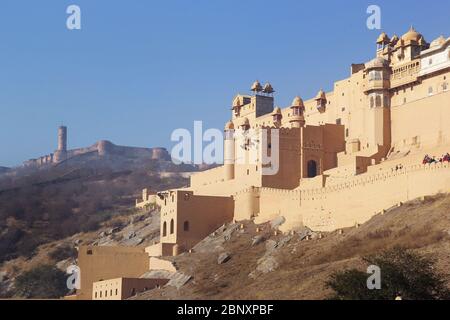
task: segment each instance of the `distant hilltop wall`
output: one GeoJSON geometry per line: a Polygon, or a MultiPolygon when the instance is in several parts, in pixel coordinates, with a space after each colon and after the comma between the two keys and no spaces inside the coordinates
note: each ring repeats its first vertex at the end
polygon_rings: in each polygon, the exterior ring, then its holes
{"type": "Polygon", "coordinates": [[[4,173],[10,170],[10,168],[6,167],[0,167],[0,174],[3,173],[4,173]]]}
{"type": "Polygon", "coordinates": [[[22,164],[26,167],[36,167],[57,164],[66,160],[72,159],[76,157],[90,153],[96,153],[99,157],[112,156],[120,156],[130,158],[145,158],[155,160],[170,160],[171,158],[169,152],[164,148],[144,148],[138,147],[118,146],[109,141],[102,140],[89,147],[69,150],[65,151],[65,155],[63,158],[54,156],[59,152],[58,150],[54,153],[40,157],[36,159],[31,159],[22,164]]]}
{"type": "Polygon", "coordinates": [[[54,153],[48,154],[35,159],[31,159],[23,163],[23,167],[35,167],[46,166],[61,163],[65,161],[82,155],[91,154],[96,154],[100,157],[112,155],[125,157],[126,158],[136,158],[156,160],[171,160],[169,152],[164,148],[144,148],[136,147],[118,146],[107,140],[102,140],[89,147],[67,150],[68,130],[66,126],[59,126],[57,134],[57,148],[54,153]]]}
{"type": "Polygon", "coordinates": [[[100,156],[113,155],[120,155],[130,157],[136,157],[149,158],[155,160],[170,160],[170,156],[168,151],[164,148],[145,148],[137,147],[121,146],[117,146],[109,141],[103,140],[96,143],[91,149],[96,149],[100,156]]]}

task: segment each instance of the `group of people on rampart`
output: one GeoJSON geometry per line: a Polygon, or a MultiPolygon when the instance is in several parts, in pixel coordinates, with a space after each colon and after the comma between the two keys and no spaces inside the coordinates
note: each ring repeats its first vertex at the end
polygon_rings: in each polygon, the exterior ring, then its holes
{"type": "Polygon", "coordinates": [[[424,159],[423,160],[422,164],[430,164],[437,163],[450,162],[450,154],[448,153],[447,153],[440,158],[441,159],[436,159],[436,157],[435,156],[431,157],[429,155],[425,155],[424,159]]]}

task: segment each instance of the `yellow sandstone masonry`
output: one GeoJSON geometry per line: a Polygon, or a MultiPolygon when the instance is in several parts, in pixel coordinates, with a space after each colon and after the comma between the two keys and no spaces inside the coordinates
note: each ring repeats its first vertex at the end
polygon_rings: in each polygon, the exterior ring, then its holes
{"type": "Polygon", "coordinates": [[[428,44],[421,34],[412,28],[401,37],[382,35],[377,40],[376,58],[364,64],[352,64],[350,77],[336,82],[332,92],[319,91],[316,97],[306,101],[296,96],[291,106],[280,108],[274,106],[274,90],[270,84],[262,85],[257,81],[251,87],[252,95],[238,95],[233,99],[231,119],[225,124],[224,166],[192,175],[190,187],[162,192],[154,199],[162,206],[161,219],[161,242],[149,250],[166,255],[186,251],[223,223],[253,219],[257,223],[264,223],[282,215],[286,220],[279,230],[287,232],[306,226],[318,231],[330,231],[357,225],[401,202],[450,190],[450,172],[448,163],[421,165],[425,154],[439,158],[450,150],[450,38],[440,37],[428,44]],[[258,161],[251,163],[248,141],[237,140],[233,132],[237,130],[260,130],[266,128],[279,129],[279,169],[276,175],[264,175],[261,160],[265,142],[258,140],[258,161]]]}
{"type": "MultiPolygon", "coordinates": [[[[256,223],[263,223],[283,216],[285,221],[279,228],[281,232],[291,232],[305,226],[317,231],[332,231],[360,225],[375,215],[385,213],[387,209],[413,199],[450,191],[450,162],[422,164],[425,155],[438,158],[450,151],[450,38],[440,37],[430,43],[419,33],[412,28],[401,37],[382,35],[377,40],[376,58],[366,63],[351,65],[349,78],[335,82],[331,93],[320,90],[314,98],[307,100],[295,96],[291,105],[284,108],[274,106],[274,89],[269,83],[263,85],[256,81],[251,87],[252,95],[238,95],[233,99],[231,119],[225,124],[224,165],[210,170],[192,175],[189,187],[152,194],[148,189],[143,190],[142,199],[135,202],[140,209],[155,204],[161,205],[161,242],[147,248],[95,247],[81,247],[79,251],[79,266],[81,270],[81,289],[77,291],[77,299],[122,299],[141,291],[164,283],[164,279],[137,279],[149,270],[156,269],[175,272],[170,263],[156,258],[188,252],[200,241],[227,222],[238,222],[252,219],[256,223]],[[238,138],[232,133],[237,130],[261,132],[262,129],[279,129],[279,157],[277,174],[267,175],[262,172],[269,167],[261,162],[266,150],[272,155],[276,153],[275,146],[263,139],[249,140],[238,138]],[[256,161],[250,161],[256,150],[256,161]]],[[[61,127],[59,148],[61,159],[64,155],[66,131],[61,127]]]]}

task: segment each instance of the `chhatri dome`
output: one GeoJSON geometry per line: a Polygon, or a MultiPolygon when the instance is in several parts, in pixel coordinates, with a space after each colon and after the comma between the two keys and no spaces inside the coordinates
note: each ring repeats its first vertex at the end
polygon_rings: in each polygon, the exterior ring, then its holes
{"type": "Polygon", "coordinates": [[[300,107],[300,108],[304,107],[304,104],[302,99],[298,96],[296,96],[293,101],[291,107],[300,107]]]}
{"type": "Polygon", "coordinates": [[[442,35],[440,36],[436,39],[431,42],[430,47],[435,47],[443,45],[446,41],[445,37],[442,35]]]}
{"type": "Polygon", "coordinates": [[[256,92],[261,92],[263,89],[259,81],[258,80],[254,82],[251,88],[251,91],[256,92]]]}
{"type": "Polygon", "coordinates": [[[382,32],[378,38],[377,40],[377,44],[386,44],[390,42],[390,40],[388,36],[385,32],[382,32]]]}
{"type": "Polygon", "coordinates": [[[399,37],[398,36],[394,34],[392,38],[391,39],[391,45],[395,45],[399,40],[399,37]]]}
{"type": "Polygon", "coordinates": [[[266,83],[264,86],[263,91],[264,93],[271,94],[275,92],[271,84],[270,83],[266,83]]]}
{"type": "Polygon", "coordinates": [[[240,107],[241,105],[240,97],[236,97],[234,101],[233,102],[233,107],[240,107]]]}
{"type": "Polygon", "coordinates": [[[326,95],[325,93],[321,88],[316,96],[315,100],[326,100],[326,95]]]}
{"type": "Polygon", "coordinates": [[[402,40],[406,42],[407,41],[412,41],[419,42],[420,39],[424,37],[419,33],[411,26],[408,32],[404,34],[401,38],[402,40]]]}
{"type": "Polygon", "coordinates": [[[388,67],[390,62],[382,57],[377,57],[365,64],[365,68],[368,69],[381,68],[388,67]]]}
{"type": "Polygon", "coordinates": [[[234,130],[234,123],[232,121],[228,121],[225,126],[225,130],[227,131],[228,130],[234,130]]]}
{"type": "Polygon", "coordinates": [[[281,111],[280,107],[276,107],[274,110],[273,114],[281,114],[281,111]]]}

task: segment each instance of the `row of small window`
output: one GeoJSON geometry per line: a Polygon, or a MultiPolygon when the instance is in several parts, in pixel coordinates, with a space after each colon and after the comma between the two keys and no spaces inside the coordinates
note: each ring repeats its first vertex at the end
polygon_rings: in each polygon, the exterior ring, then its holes
{"type": "MultiPolygon", "coordinates": [[[[448,82],[444,82],[442,83],[441,83],[440,87],[444,92],[449,90],[449,87],[448,82]]],[[[431,95],[434,93],[434,89],[433,86],[430,86],[428,89],[428,94],[431,95]]],[[[396,90],[395,93],[395,95],[398,95],[400,91],[401,90],[396,90]]],[[[414,91],[414,86],[411,86],[410,89],[410,91],[414,91]]],[[[403,93],[406,93],[406,88],[403,88],[403,93]]],[[[446,80],[446,77],[444,77],[444,80],[446,80]]]]}
{"type": "MultiPolygon", "coordinates": [[[[96,290],[95,295],[96,300],[98,297],[101,298],[102,298],[102,295],[103,291],[99,291],[97,292],[96,290]]],[[[108,296],[108,290],[105,290],[104,293],[104,297],[107,298],[108,296]]],[[[110,293],[110,297],[114,296],[113,295],[113,291],[111,288],[110,293]]],[[[115,296],[119,295],[118,294],[118,289],[115,289],[115,296]]]]}
{"type": "MultiPolygon", "coordinates": [[[[442,92],[445,92],[449,90],[449,87],[447,82],[443,83],[441,85],[442,92]]],[[[428,89],[428,96],[431,96],[435,94],[434,89],[431,85],[428,89]]],[[[407,102],[407,100],[405,96],[403,99],[403,104],[406,104],[407,102]]],[[[411,87],[411,92],[413,89],[413,87],[411,87]]],[[[397,94],[398,96],[398,91],[397,94]]],[[[405,90],[404,91],[405,93],[405,90]]]]}
{"type": "MultiPolygon", "coordinates": [[[[171,196],[171,201],[174,202],[175,200],[174,195],[171,196]]],[[[164,199],[164,204],[167,205],[167,198],[164,199]]]]}
{"type": "MultiPolygon", "coordinates": [[[[250,169],[247,169],[246,174],[249,175],[250,175],[250,169]]],[[[259,171],[258,170],[258,165],[256,165],[255,168],[255,172],[259,171]]],[[[270,157],[270,154],[267,154],[268,157],[270,157]]],[[[268,148],[271,148],[270,144],[268,147],[268,148]]],[[[270,153],[270,149],[268,150],[270,153]]]]}
{"type": "Polygon", "coordinates": [[[370,108],[378,107],[382,107],[383,105],[383,99],[384,101],[384,106],[387,107],[389,106],[389,98],[386,96],[379,94],[372,94],[370,97],[370,108]]]}
{"type": "MultiPolygon", "coordinates": [[[[441,84],[441,87],[443,92],[448,91],[448,84],[449,83],[445,82],[441,84]]],[[[428,89],[428,93],[429,95],[433,95],[434,94],[434,90],[432,86],[431,85],[428,89]]]]}
{"type": "Polygon", "coordinates": [[[393,70],[393,74],[395,74],[403,72],[411,69],[418,68],[420,63],[419,62],[415,62],[415,63],[410,64],[406,66],[403,66],[397,69],[393,70]]]}
{"type": "MultiPolygon", "coordinates": [[[[190,228],[189,221],[185,221],[183,225],[183,230],[186,232],[188,232],[190,228]]],[[[171,219],[170,224],[170,234],[174,234],[174,221],[175,220],[171,219]]],[[[165,221],[163,224],[163,237],[167,236],[167,224],[165,221]]]]}
{"type": "MultiPolygon", "coordinates": [[[[187,200],[185,201],[189,200],[190,196],[187,192],[185,195],[184,193],[184,200],[187,200]]],[[[175,202],[175,198],[173,194],[171,197],[171,201],[174,202],[175,202]]],[[[167,198],[165,198],[164,203],[166,206],[167,204],[167,198]]]]}
{"type": "MultiPolygon", "coordinates": [[[[441,85],[443,91],[447,91],[448,89],[448,82],[445,80],[447,80],[447,76],[444,76],[443,78],[444,82],[441,85]]],[[[403,93],[406,93],[406,88],[402,88],[404,89],[400,89],[395,90],[395,94],[398,95],[400,91],[401,90],[403,90],[403,93]]],[[[414,91],[414,87],[412,84],[410,87],[410,91],[414,91]]],[[[429,89],[429,92],[432,92],[432,87],[430,85],[429,89]]]]}

